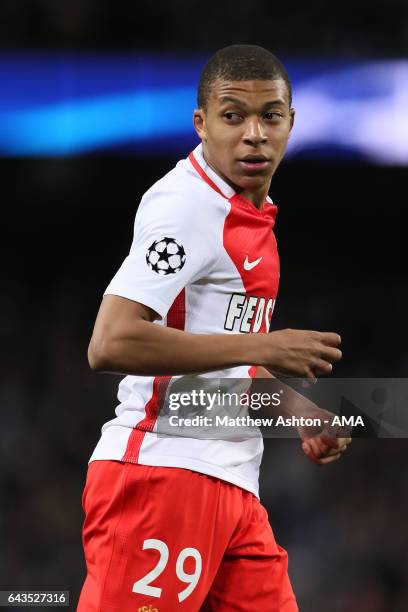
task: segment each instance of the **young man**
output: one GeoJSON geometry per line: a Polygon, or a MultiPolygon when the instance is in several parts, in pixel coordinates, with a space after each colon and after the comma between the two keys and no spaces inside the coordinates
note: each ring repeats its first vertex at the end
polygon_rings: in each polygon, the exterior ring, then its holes
{"type": "MultiPolygon", "coordinates": [[[[194,111],[194,126],[202,143],[144,195],[136,215],[134,240],[128,257],[106,290],[89,348],[89,363],[94,370],[127,374],[119,387],[117,417],[103,426],[102,436],[92,456],[83,500],[86,514],[83,537],[88,574],[79,601],[79,612],[154,610],[161,612],[211,610],[267,610],[271,612],[294,612],[297,607],[287,573],[287,554],[275,541],[265,510],[258,500],[258,473],[262,452],[261,437],[228,440],[156,435],[157,419],[173,377],[240,379],[268,375],[266,369],[282,374],[311,378],[331,372],[332,364],[341,358],[338,334],[292,330],[268,332],[279,284],[279,262],[273,230],[277,209],[268,196],[271,179],[283,157],[294,120],[289,79],[281,63],[269,52],[257,46],[235,45],[218,51],[203,69],[198,90],[198,109],[194,111]]],[[[337,459],[349,441],[334,439],[333,444],[314,447],[304,442],[304,452],[322,464],[337,459]]]]}

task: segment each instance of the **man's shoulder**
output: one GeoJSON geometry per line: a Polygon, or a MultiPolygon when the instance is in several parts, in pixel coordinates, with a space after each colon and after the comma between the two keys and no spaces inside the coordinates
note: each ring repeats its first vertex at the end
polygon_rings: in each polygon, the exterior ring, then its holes
{"type": "Polygon", "coordinates": [[[174,168],[161,178],[154,183],[145,193],[142,199],[142,203],[150,203],[154,201],[159,205],[167,206],[170,201],[175,206],[189,206],[193,203],[197,204],[197,201],[213,199],[218,200],[217,194],[211,190],[194,168],[188,158],[179,161],[174,168]]]}

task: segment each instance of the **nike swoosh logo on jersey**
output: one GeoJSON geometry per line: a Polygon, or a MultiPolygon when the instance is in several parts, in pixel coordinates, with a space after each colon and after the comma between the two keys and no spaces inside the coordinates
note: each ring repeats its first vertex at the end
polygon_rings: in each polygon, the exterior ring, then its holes
{"type": "Polygon", "coordinates": [[[244,265],[244,269],[248,271],[252,270],[253,268],[259,264],[262,259],[262,255],[261,257],[251,262],[248,261],[248,257],[245,258],[244,265]]]}

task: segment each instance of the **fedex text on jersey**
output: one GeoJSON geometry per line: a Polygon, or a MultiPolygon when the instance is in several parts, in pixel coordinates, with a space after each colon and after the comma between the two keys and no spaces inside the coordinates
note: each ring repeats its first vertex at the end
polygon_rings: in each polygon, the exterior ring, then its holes
{"type": "Polygon", "coordinates": [[[268,332],[276,299],[256,296],[247,296],[243,294],[235,294],[234,292],[231,296],[226,316],[224,327],[227,331],[232,331],[236,325],[236,321],[240,321],[239,331],[245,333],[256,333],[260,331],[264,331],[268,332]]]}

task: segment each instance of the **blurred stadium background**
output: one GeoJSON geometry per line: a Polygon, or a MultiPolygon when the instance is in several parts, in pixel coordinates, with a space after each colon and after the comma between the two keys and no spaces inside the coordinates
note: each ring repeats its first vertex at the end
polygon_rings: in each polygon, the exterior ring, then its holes
{"type": "MultiPolygon", "coordinates": [[[[3,364],[1,371],[2,435],[0,449],[0,589],[70,589],[74,607],[84,575],[81,541],[81,495],[88,459],[104,422],[112,417],[118,378],[92,374],[87,367],[86,349],[102,293],[130,246],[135,209],[143,192],[197,143],[189,121],[199,72],[208,56],[218,48],[235,42],[263,44],[284,60],[294,81],[294,106],[299,110],[288,157],[274,179],[271,194],[279,207],[277,230],[282,266],[281,286],[273,326],[334,330],[342,334],[344,357],[335,374],[346,377],[405,377],[408,367],[406,343],[407,286],[405,209],[407,204],[408,127],[408,5],[401,0],[330,3],[296,1],[284,9],[263,0],[207,3],[92,0],[27,0],[23,3],[3,0],[0,24],[0,145],[3,204],[3,287],[1,305],[3,364]]],[[[262,472],[262,498],[279,542],[289,550],[291,574],[302,612],[406,612],[408,608],[407,440],[356,440],[343,460],[321,470],[307,462],[295,440],[267,440],[262,472]]]]}

